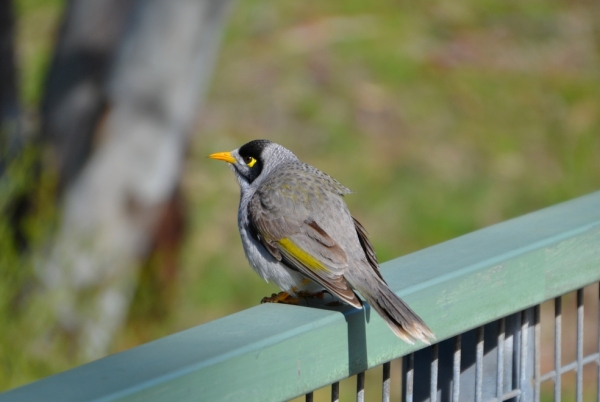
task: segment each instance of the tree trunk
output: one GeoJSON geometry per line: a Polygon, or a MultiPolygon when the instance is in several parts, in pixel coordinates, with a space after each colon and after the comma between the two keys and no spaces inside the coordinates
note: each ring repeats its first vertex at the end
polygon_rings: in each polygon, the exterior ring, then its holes
{"type": "Polygon", "coordinates": [[[11,0],[0,1],[0,177],[2,177],[7,162],[18,153],[22,146],[22,141],[19,128],[19,106],[16,82],[17,76],[15,68],[14,51],[14,18],[11,0]]]}
{"type": "MultiPolygon", "coordinates": [[[[124,321],[135,286],[139,262],[148,254],[177,191],[185,152],[212,68],[229,1],[217,0],[140,0],[134,7],[112,63],[100,63],[102,74],[72,82],[69,89],[49,81],[49,93],[44,110],[52,107],[54,95],[66,105],[71,104],[83,115],[69,122],[67,105],[48,113],[47,138],[58,145],[59,165],[64,173],[64,202],[61,226],[51,247],[50,257],[40,266],[39,273],[48,290],[48,300],[54,304],[63,328],[74,334],[87,358],[95,358],[106,354],[114,334],[124,321]],[[79,138],[91,126],[92,136],[79,138]]],[[[108,0],[98,2],[117,4],[108,0]]]]}
{"type": "Polygon", "coordinates": [[[118,47],[135,4],[135,0],[91,0],[86,1],[70,0],[67,4],[47,80],[41,107],[41,139],[49,146],[52,151],[59,176],[60,188],[63,189],[70,185],[80,172],[93,150],[94,137],[98,130],[98,124],[107,104],[106,82],[118,47]]]}

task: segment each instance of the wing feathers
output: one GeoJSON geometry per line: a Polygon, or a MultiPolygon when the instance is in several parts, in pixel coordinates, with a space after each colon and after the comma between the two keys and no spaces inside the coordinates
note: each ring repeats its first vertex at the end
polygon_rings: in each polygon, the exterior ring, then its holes
{"type": "Polygon", "coordinates": [[[379,270],[379,266],[375,251],[373,247],[368,238],[368,235],[365,228],[361,224],[360,222],[353,217],[353,219],[359,240],[361,246],[365,253],[368,262],[371,267],[375,272],[379,278],[385,281],[381,274],[379,270]]]}
{"type": "Polygon", "coordinates": [[[305,220],[304,223],[308,226],[307,231],[307,235],[327,247],[332,247],[336,244],[334,240],[313,220],[305,220]]]}
{"type": "Polygon", "coordinates": [[[362,308],[362,302],[357,297],[342,275],[337,275],[331,271],[317,259],[296,245],[294,241],[285,237],[277,243],[283,257],[283,261],[324,287],[344,301],[358,308],[362,308]]]}
{"type": "Polygon", "coordinates": [[[248,208],[251,230],[255,238],[260,241],[273,257],[315,281],[346,302],[358,308],[363,305],[346,281],[343,275],[348,265],[348,257],[346,253],[316,221],[300,213],[298,218],[294,219],[289,215],[284,215],[280,211],[266,208],[267,203],[260,199],[267,195],[257,193],[249,203],[248,208]]]}

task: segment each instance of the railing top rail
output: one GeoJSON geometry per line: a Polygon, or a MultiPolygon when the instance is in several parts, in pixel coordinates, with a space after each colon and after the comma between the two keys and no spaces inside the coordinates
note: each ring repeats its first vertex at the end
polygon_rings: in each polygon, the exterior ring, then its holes
{"type": "MultiPolygon", "coordinates": [[[[369,311],[349,308],[311,308],[268,303],[223,318],[93,362],[0,395],[0,402],[42,400],[47,401],[170,400],[285,400],[339,380],[418,349],[423,345],[408,345],[394,336],[378,315],[369,311]]],[[[600,192],[591,194],[486,228],[383,264],[382,271],[391,288],[401,295],[430,326],[436,335],[441,340],[596,281],[600,280],[600,192]]]]}

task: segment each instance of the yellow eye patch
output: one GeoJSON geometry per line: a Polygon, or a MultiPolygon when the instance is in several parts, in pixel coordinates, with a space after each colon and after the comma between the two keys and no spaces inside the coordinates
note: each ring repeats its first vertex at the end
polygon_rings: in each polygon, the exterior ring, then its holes
{"type": "Polygon", "coordinates": [[[248,167],[252,168],[255,164],[258,161],[255,158],[251,157],[247,157],[245,160],[246,163],[248,167]]]}

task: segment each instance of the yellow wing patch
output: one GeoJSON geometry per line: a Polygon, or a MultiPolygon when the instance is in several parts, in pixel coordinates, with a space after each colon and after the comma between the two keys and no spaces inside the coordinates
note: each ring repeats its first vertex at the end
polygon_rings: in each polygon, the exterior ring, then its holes
{"type": "Polygon", "coordinates": [[[329,270],[319,261],[311,255],[298,246],[291,240],[287,238],[283,238],[278,242],[281,247],[288,253],[305,266],[309,269],[316,271],[322,271],[329,272],[329,270]]]}

